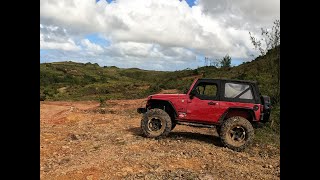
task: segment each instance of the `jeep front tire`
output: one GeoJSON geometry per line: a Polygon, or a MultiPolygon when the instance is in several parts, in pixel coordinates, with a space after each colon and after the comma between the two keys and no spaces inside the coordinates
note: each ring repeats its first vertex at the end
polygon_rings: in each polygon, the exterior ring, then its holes
{"type": "Polygon", "coordinates": [[[155,108],[145,112],[141,121],[141,128],[144,136],[152,138],[157,137],[162,137],[166,136],[170,133],[172,126],[172,124],[170,116],[164,111],[161,109],[155,108]]]}
{"type": "Polygon", "coordinates": [[[254,130],[252,124],[246,119],[242,117],[238,116],[233,116],[235,117],[231,117],[225,121],[223,123],[221,127],[220,132],[219,134],[222,142],[225,146],[233,150],[238,151],[242,151],[251,144],[254,137],[254,130]]]}

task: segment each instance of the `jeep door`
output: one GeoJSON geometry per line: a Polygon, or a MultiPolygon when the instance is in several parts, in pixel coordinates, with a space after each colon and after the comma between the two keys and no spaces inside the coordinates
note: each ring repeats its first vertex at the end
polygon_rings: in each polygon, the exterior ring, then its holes
{"type": "Polygon", "coordinates": [[[211,80],[207,79],[209,80],[199,80],[195,85],[191,91],[194,94],[188,98],[187,105],[187,113],[185,119],[189,121],[201,121],[205,122],[210,123],[218,121],[219,118],[223,112],[220,111],[219,96],[220,82],[217,80],[211,80]]]}

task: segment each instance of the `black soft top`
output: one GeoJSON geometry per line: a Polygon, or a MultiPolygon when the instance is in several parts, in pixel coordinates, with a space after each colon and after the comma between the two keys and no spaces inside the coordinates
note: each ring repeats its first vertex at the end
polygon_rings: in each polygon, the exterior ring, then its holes
{"type": "Polygon", "coordinates": [[[220,91],[220,95],[219,95],[220,100],[227,101],[242,102],[255,103],[259,104],[261,103],[260,96],[260,91],[258,87],[258,83],[256,81],[244,80],[231,79],[215,78],[200,78],[199,77],[198,82],[209,81],[214,81],[219,82],[218,85],[223,87],[217,87],[220,88],[224,88],[224,84],[228,82],[247,84],[249,84],[252,88],[254,99],[252,100],[236,99],[227,99],[223,97],[223,93],[224,92],[220,91]],[[220,82],[222,83],[220,85],[220,82]]]}
{"type": "Polygon", "coordinates": [[[221,79],[213,78],[200,78],[197,80],[215,80],[224,81],[233,82],[237,82],[248,83],[257,84],[257,82],[255,81],[247,80],[243,80],[231,79],[227,79],[219,78],[221,79]]]}

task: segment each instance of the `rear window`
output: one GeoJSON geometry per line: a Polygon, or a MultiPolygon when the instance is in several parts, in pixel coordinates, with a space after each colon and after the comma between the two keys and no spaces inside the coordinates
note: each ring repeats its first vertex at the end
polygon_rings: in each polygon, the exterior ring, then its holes
{"type": "Polygon", "coordinates": [[[225,85],[225,90],[224,97],[227,98],[231,98],[248,99],[253,99],[253,97],[251,89],[249,85],[245,84],[227,83],[225,85]]]}

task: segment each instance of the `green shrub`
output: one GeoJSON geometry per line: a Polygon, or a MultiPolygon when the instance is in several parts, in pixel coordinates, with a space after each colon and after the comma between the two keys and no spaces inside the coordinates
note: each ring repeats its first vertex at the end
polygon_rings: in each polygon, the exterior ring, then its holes
{"type": "Polygon", "coordinates": [[[98,106],[103,107],[105,107],[107,105],[106,102],[107,98],[105,97],[101,97],[100,95],[99,100],[100,105],[98,106]]]}

